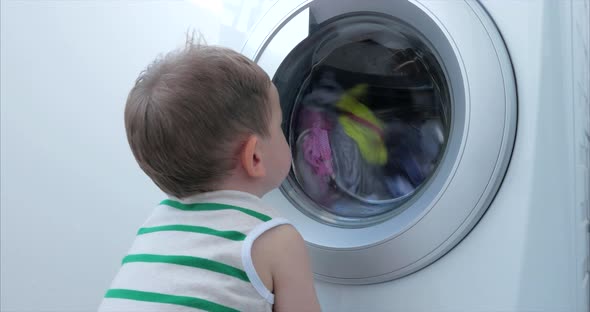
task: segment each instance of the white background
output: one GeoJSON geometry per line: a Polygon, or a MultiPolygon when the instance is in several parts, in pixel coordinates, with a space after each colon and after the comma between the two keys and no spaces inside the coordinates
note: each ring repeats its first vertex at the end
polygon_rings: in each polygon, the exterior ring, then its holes
{"type": "Polygon", "coordinates": [[[240,15],[234,12],[263,13],[273,1],[175,1],[8,1],[1,3],[1,289],[1,311],[95,311],[116,272],[139,227],[151,210],[164,196],[139,169],[129,149],[124,132],[123,114],[126,97],[140,71],[160,54],[183,45],[187,30],[193,29],[201,32],[209,44],[221,44],[239,49],[258,14],[240,15]]]}

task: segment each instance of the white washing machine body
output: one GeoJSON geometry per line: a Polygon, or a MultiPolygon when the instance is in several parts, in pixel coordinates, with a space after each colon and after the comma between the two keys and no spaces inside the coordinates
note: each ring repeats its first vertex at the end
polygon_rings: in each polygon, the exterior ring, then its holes
{"type": "MultiPolygon", "coordinates": [[[[315,114],[300,113],[325,78],[326,67],[342,77],[336,102],[338,122],[326,127],[334,133],[337,126],[354,138],[343,120],[366,120],[364,125],[378,133],[376,146],[387,145],[387,128],[392,121],[409,120],[395,115],[390,123],[366,125],[373,115],[364,115],[337,100],[351,93],[356,83],[376,92],[380,73],[398,72],[384,84],[403,102],[409,95],[413,109],[424,102],[420,95],[437,104],[420,110],[440,124],[441,145],[431,160],[435,165],[417,184],[401,195],[387,197],[355,191],[342,177],[335,150],[343,143],[331,136],[332,160],[327,185],[346,194],[331,201],[316,193],[318,185],[301,181],[306,179],[296,163],[282,188],[268,194],[265,198],[294,223],[308,243],[320,301],[324,311],[589,311],[589,192],[590,134],[588,30],[588,1],[380,1],[280,0],[271,5],[249,32],[241,52],[258,62],[269,73],[279,90],[285,118],[284,128],[296,159],[305,157],[296,153],[306,150],[298,142],[305,132],[298,127],[315,114]],[[398,71],[410,62],[414,69],[398,71]]],[[[361,139],[356,140],[358,155],[368,162],[371,156],[363,155],[361,139]]],[[[396,156],[388,150],[387,159],[380,166],[396,156]]],[[[365,94],[363,99],[378,97],[365,94]]]]}

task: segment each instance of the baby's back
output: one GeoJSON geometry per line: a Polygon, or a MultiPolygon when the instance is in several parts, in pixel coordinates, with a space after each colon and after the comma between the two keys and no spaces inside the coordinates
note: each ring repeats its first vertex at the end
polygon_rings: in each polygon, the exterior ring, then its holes
{"type": "Polygon", "coordinates": [[[196,309],[218,311],[248,310],[253,311],[268,311],[272,309],[273,295],[265,288],[252,264],[251,251],[252,241],[267,229],[286,222],[278,218],[273,219],[274,212],[253,195],[230,191],[221,191],[198,195],[189,200],[166,200],[161,203],[140,229],[128,255],[124,257],[121,267],[98,311],[192,311],[196,309]]]}

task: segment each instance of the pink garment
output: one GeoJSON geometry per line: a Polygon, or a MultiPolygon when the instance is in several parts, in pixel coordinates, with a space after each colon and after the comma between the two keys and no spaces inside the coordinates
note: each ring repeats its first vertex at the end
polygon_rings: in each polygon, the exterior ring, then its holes
{"type": "Polygon", "coordinates": [[[313,169],[314,174],[321,176],[329,176],[333,174],[332,159],[331,151],[328,134],[328,131],[320,127],[320,122],[315,122],[304,139],[303,146],[304,157],[306,161],[313,169]]]}

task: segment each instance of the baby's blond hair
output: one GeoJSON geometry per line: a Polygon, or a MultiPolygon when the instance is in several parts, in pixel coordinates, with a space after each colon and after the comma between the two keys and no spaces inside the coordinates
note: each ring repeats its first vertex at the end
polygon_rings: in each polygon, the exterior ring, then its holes
{"type": "Polygon", "coordinates": [[[251,134],[268,137],[271,111],[268,101],[268,94],[271,82],[267,74],[253,62],[241,54],[226,48],[196,44],[189,40],[185,48],[168,54],[152,63],[139,76],[128,97],[125,110],[125,124],[128,141],[134,156],[142,169],[164,193],[180,198],[199,193],[214,190],[222,180],[237,164],[237,154],[240,140],[251,134]]]}

